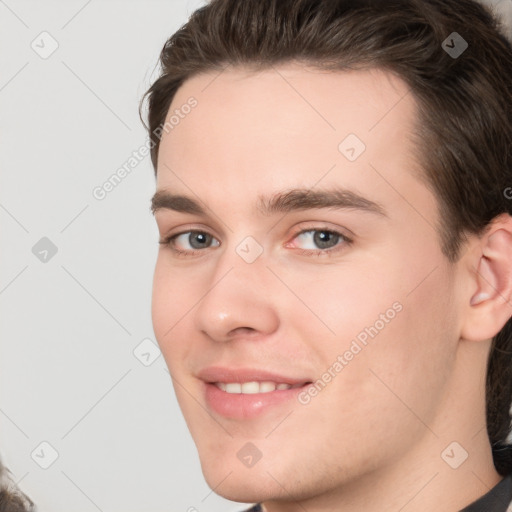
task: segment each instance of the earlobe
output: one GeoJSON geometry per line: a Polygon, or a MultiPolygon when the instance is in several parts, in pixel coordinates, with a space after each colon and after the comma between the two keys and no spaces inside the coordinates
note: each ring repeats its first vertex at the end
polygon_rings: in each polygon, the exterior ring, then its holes
{"type": "Polygon", "coordinates": [[[512,217],[508,215],[501,215],[491,225],[489,229],[479,241],[479,252],[476,263],[473,267],[472,279],[474,282],[472,295],[469,300],[469,306],[461,334],[464,339],[477,341],[490,339],[498,333],[512,315],[512,217]]]}

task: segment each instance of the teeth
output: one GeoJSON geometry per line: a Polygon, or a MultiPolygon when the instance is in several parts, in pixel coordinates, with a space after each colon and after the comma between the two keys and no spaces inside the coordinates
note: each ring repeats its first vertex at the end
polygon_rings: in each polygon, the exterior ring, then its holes
{"type": "Polygon", "coordinates": [[[271,392],[275,390],[276,388],[276,384],[273,382],[261,382],[259,385],[259,389],[261,393],[271,392]]]}
{"type": "Polygon", "coordinates": [[[245,382],[247,383],[242,383],[241,388],[241,393],[246,394],[252,394],[259,393],[260,387],[259,383],[257,382],[245,382]]]}
{"type": "Polygon", "coordinates": [[[292,385],[284,383],[276,383],[268,381],[260,382],[252,381],[254,382],[236,383],[224,383],[220,382],[214,383],[218,388],[228,393],[241,394],[247,394],[266,393],[278,390],[286,390],[292,388],[292,385]]]}
{"type": "Polygon", "coordinates": [[[241,384],[239,383],[228,383],[226,384],[225,385],[225,391],[228,393],[241,393],[241,384]]]}

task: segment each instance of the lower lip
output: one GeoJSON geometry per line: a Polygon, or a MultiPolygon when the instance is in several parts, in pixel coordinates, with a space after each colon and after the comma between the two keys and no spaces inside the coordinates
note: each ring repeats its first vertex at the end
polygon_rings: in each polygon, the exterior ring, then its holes
{"type": "Polygon", "coordinates": [[[205,396],[208,406],[217,413],[225,417],[235,419],[250,419],[259,416],[273,407],[284,403],[293,399],[297,400],[297,395],[311,384],[309,384],[296,388],[292,388],[284,390],[276,390],[271,392],[250,394],[234,393],[228,393],[219,389],[214,383],[204,383],[205,389],[205,396]]]}

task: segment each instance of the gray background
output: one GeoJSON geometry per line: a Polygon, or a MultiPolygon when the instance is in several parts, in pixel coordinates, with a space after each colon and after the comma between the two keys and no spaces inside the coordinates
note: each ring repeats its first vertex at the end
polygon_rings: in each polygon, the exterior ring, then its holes
{"type": "MultiPolygon", "coordinates": [[[[41,512],[149,511],[236,511],[245,508],[212,494],[202,476],[196,451],[178,407],[166,366],[156,347],[150,313],[152,274],[158,246],[157,230],[148,205],[155,186],[149,156],[142,160],[102,201],[95,198],[91,191],[102,184],[146,142],[146,134],[138,118],[138,101],[156,75],[156,62],[163,43],[202,1],[139,1],[92,0],[54,1],[0,0],[0,90],[1,176],[0,199],[1,244],[0,287],[0,453],[21,486],[38,505],[41,512]],[[58,43],[57,51],[43,59],[30,45],[45,53],[58,43]],[[54,255],[49,244],[45,237],[58,249],[54,255]]],[[[512,1],[504,0],[498,3],[512,23],[512,1]]]]}

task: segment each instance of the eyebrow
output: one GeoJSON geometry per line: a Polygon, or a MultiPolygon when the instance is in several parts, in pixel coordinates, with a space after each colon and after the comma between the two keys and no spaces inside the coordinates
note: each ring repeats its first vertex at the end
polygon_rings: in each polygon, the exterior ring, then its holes
{"type": "MultiPolygon", "coordinates": [[[[383,216],[387,216],[385,209],[382,205],[366,198],[351,190],[340,188],[332,188],[323,190],[295,189],[276,193],[271,196],[258,196],[257,209],[262,215],[269,216],[281,213],[314,209],[356,210],[375,214],[383,216]]],[[[155,193],[151,200],[151,210],[153,214],[162,209],[191,214],[207,216],[207,212],[200,203],[189,197],[182,195],[174,195],[163,189],[155,193]]]]}

